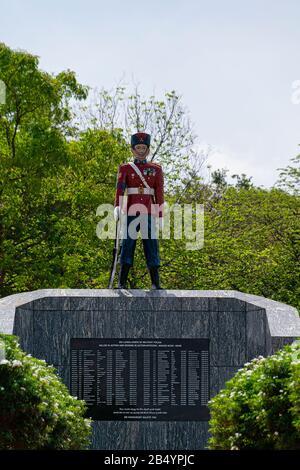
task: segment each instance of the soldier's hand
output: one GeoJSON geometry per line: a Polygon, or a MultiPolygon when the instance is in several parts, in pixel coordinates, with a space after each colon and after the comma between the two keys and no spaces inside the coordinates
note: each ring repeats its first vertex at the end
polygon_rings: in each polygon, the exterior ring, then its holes
{"type": "Polygon", "coordinates": [[[114,220],[117,222],[119,220],[120,216],[120,206],[116,206],[114,209],[114,220]]]}

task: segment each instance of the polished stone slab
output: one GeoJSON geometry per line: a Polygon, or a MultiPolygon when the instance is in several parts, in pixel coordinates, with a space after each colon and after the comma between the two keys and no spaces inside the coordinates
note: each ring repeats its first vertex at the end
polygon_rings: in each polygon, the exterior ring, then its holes
{"type": "MultiPolygon", "coordinates": [[[[210,397],[214,396],[244,363],[259,355],[268,356],[278,349],[300,337],[300,319],[297,310],[291,306],[262,297],[230,290],[164,290],[158,291],[136,290],[81,289],[43,289],[35,291],[16,294],[0,299],[0,332],[19,335],[21,346],[25,351],[54,365],[65,384],[70,387],[70,338],[208,338],[210,343],[209,353],[210,365],[210,397]]],[[[95,421],[93,425],[93,449],[198,449],[205,448],[208,436],[208,423],[204,421],[144,421],[95,421]]]]}

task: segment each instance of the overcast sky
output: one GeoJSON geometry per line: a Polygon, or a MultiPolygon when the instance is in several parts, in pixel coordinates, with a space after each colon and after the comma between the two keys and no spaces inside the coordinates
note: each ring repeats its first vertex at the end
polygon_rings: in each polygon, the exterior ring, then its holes
{"type": "Polygon", "coordinates": [[[215,150],[209,161],[213,168],[228,168],[228,175],[245,172],[257,185],[271,187],[279,175],[275,168],[287,166],[291,158],[300,153],[300,100],[293,99],[293,83],[300,79],[300,0],[148,0],[53,0],[49,1],[27,0],[1,0],[0,40],[13,49],[22,49],[40,56],[40,66],[43,70],[56,73],[69,68],[76,72],[78,81],[94,87],[112,89],[123,77],[129,86],[134,82],[139,83],[141,92],[148,96],[154,92],[159,97],[173,89],[182,96],[182,103],[187,106],[198,136],[199,145],[211,145],[215,150]]]}

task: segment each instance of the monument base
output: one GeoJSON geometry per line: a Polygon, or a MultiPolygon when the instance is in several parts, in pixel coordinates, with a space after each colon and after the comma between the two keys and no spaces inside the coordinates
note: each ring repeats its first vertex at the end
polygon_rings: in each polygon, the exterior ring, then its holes
{"type": "Polygon", "coordinates": [[[231,291],[167,290],[46,289],[8,296],[0,300],[0,332],[19,336],[21,347],[27,352],[55,366],[60,376],[72,394],[87,402],[89,415],[94,419],[91,448],[111,450],[190,450],[203,449],[207,446],[209,410],[207,404],[209,399],[218,393],[239,368],[258,355],[267,356],[300,336],[300,320],[296,308],[262,297],[231,291]]]}

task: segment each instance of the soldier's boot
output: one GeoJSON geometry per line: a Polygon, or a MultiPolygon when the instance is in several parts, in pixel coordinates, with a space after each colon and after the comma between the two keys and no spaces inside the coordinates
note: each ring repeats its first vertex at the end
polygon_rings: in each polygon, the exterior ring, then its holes
{"type": "Polygon", "coordinates": [[[147,268],[149,269],[152,285],[152,289],[162,289],[160,285],[160,281],[158,268],[160,268],[157,266],[147,268]]]}
{"type": "Polygon", "coordinates": [[[126,285],[127,281],[128,273],[131,266],[129,264],[125,263],[126,264],[121,264],[119,275],[118,284],[118,288],[121,289],[126,289],[126,285]]]}

